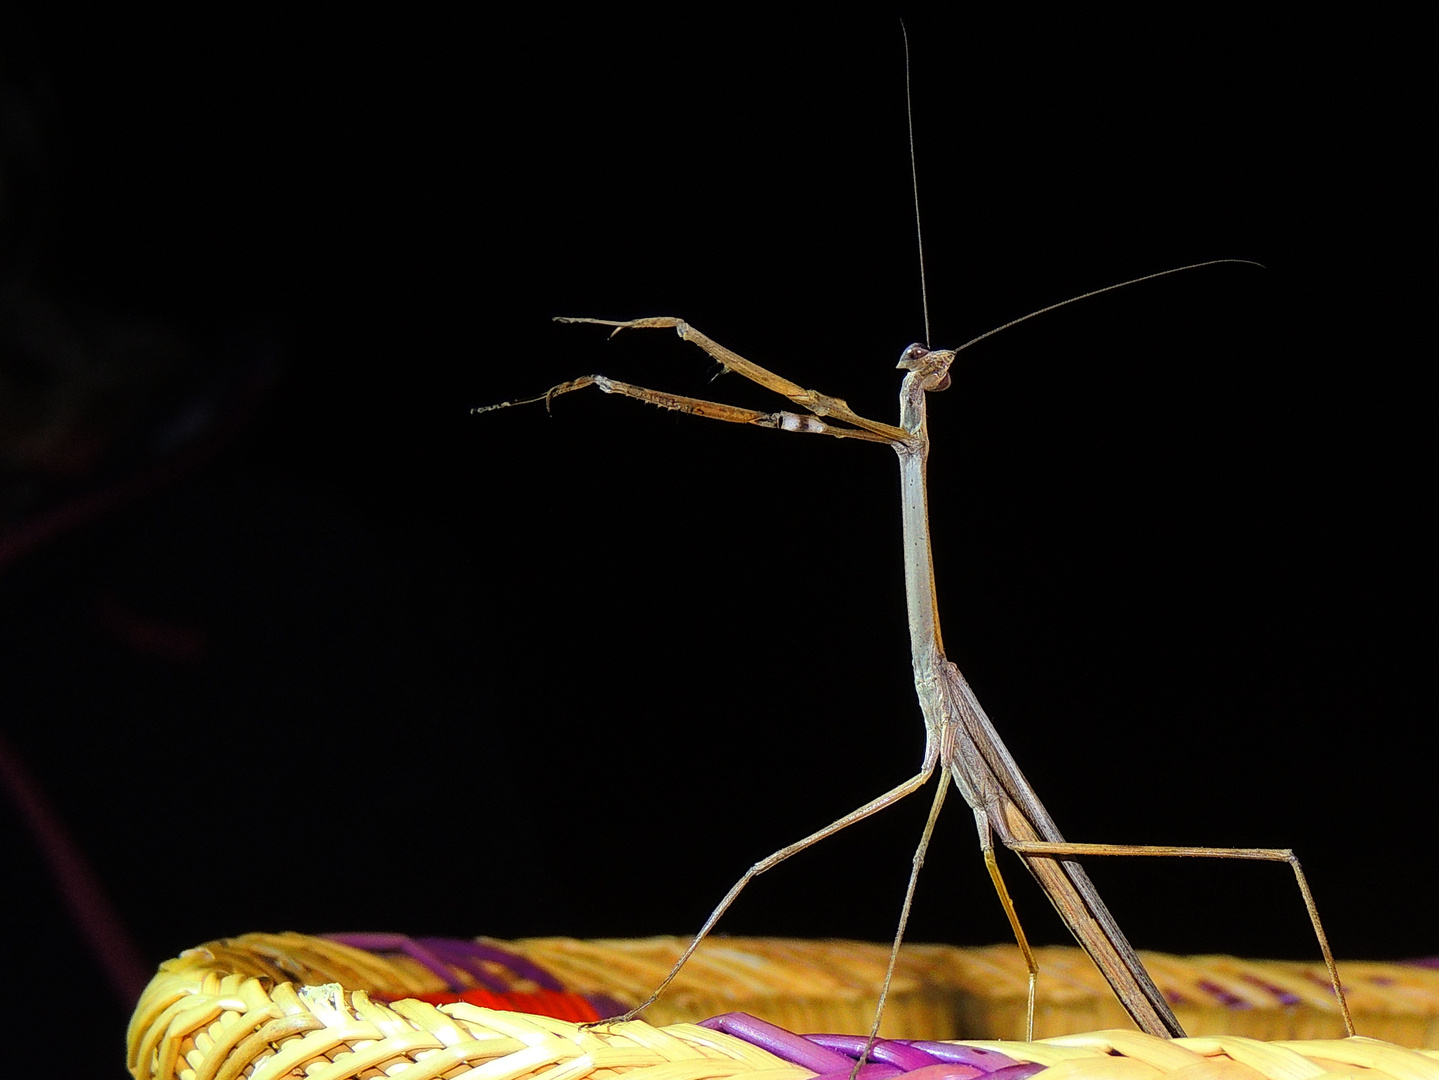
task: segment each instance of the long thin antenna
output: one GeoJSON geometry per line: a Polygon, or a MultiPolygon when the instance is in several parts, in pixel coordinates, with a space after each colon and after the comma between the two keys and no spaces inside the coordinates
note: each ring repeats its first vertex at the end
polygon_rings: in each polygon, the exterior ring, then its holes
{"type": "Polygon", "coordinates": [[[930,333],[920,213],[912,104],[910,68],[910,52],[907,31],[901,19],[901,27],[904,45],[906,106],[910,151],[910,158],[915,207],[916,227],[916,235],[918,246],[922,304],[923,310],[925,340],[926,346],[931,341],[930,333]]]}
{"type": "Polygon", "coordinates": [[[1229,263],[1244,264],[1264,268],[1264,264],[1251,260],[1234,258],[1222,258],[1177,267],[1096,289],[1047,306],[1005,323],[971,339],[954,351],[960,351],[998,333],[1035,317],[1081,300],[1164,276],[1208,266],[1229,263]]]}

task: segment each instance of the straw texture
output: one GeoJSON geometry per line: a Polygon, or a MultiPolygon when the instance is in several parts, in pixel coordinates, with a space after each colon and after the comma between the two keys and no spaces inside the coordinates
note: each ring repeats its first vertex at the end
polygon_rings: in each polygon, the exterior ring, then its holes
{"type": "MultiPolygon", "coordinates": [[[[740,1009],[791,1029],[868,1032],[889,946],[859,942],[717,937],[706,942],[645,1019],[660,1025],[740,1009]]],[[[1224,956],[1183,957],[1146,951],[1139,954],[1189,1035],[1232,1034],[1261,1039],[1340,1038],[1345,1033],[1323,962],[1256,961],[1224,956]]],[[[924,1039],[966,1037],[1024,1038],[1027,971],[1014,945],[973,948],[907,944],[902,950],[881,1035],[924,1039]]],[[[522,939],[498,944],[526,956],[581,994],[605,992],[628,1007],[642,1001],[660,981],[689,940],[677,936],[629,940],[522,939]]],[[[1340,973],[1359,1032],[1410,1047],[1439,1046],[1439,970],[1412,965],[1340,962],[1340,973]]],[[[1088,1030],[1134,1026],[1090,960],[1077,947],[1036,948],[1040,968],[1034,1029],[1037,1038],[1088,1030]]]]}
{"type": "MultiPolygon", "coordinates": [[[[857,1052],[859,1041],[833,1036],[819,1049],[778,1027],[748,1017],[657,1027],[638,1022],[587,1028],[550,1017],[489,1009],[461,1001],[436,1006],[407,995],[443,995],[478,981],[470,967],[521,992],[549,992],[528,976],[490,958],[483,969],[463,959],[435,970],[396,948],[404,939],[388,936],[379,952],[299,934],[255,934],[206,944],[162,965],[137,1004],[129,1031],[128,1062],[132,1075],[143,1080],[277,1080],[281,1078],[482,1077],[486,1080],[613,1080],[634,1072],[633,1080],[699,1080],[753,1076],[757,1080],[805,1080],[817,1074],[843,1080],[851,1065],[832,1070],[816,1053],[857,1052]]],[[[1417,1052],[1371,1038],[1265,1042],[1230,1034],[1166,1041],[1120,1029],[1020,1043],[882,1043],[871,1056],[860,1080],[963,1080],[990,1074],[997,1080],[1022,1080],[1045,1066],[1045,1080],[1150,1080],[1161,1073],[1189,1080],[1300,1080],[1325,1075],[1382,1080],[1439,1080],[1439,1052],[1417,1052]]],[[[761,942],[729,938],[701,971],[722,972],[729,983],[765,1000],[778,1000],[786,988],[810,1002],[837,987],[847,993],[872,974],[866,945],[857,961],[848,943],[761,942]]],[[[976,992],[956,985],[991,978],[1008,994],[1005,950],[962,950],[921,945],[905,950],[911,979],[928,984],[932,998],[976,992]]],[[[1399,965],[1343,965],[1353,996],[1399,988],[1385,1003],[1408,1008],[1408,1017],[1435,1016],[1439,972],[1398,968],[1411,982],[1385,982],[1399,965]]],[[[624,959],[634,953],[659,963],[657,939],[645,942],[571,943],[570,953],[586,958],[587,979],[598,981],[600,959],[610,955],[613,980],[604,990],[622,1000],[630,994],[624,980],[643,978],[645,969],[624,959]]],[[[1271,980],[1275,969],[1300,969],[1298,987],[1306,966],[1207,958],[1238,989],[1255,969],[1271,980]]],[[[545,952],[529,942],[491,943],[479,940],[486,958],[513,951],[537,961],[545,952]]],[[[571,990],[584,990],[583,979],[551,969],[571,990]]],[[[844,1030],[820,1017],[805,1029],[844,1030]]],[[[1177,977],[1156,964],[1159,985],[1177,977]]],[[[1254,1011],[1229,1008],[1230,1020],[1254,1011]]],[[[934,1019],[943,1008],[913,1013],[934,1019]]],[[[1373,1030],[1359,1012],[1360,1031],[1373,1030]]],[[[869,1016],[850,1031],[867,1029],[869,1016]]]]}

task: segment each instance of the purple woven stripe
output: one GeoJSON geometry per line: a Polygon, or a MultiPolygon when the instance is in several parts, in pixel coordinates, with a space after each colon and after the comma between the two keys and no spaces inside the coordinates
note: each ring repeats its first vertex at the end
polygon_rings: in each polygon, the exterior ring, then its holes
{"type": "MultiPolygon", "coordinates": [[[[463,945],[477,958],[504,966],[516,974],[533,982],[543,988],[558,992],[565,992],[566,988],[560,980],[522,955],[491,945],[474,941],[464,941],[463,945]]],[[[421,939],[428,942],[432,939],[421,939]]]]}
{"type": "Polygon", "coordinates": [[[905,1080],[974,1080],[988,1075],[976,1066],[957,1063],[937,1063],[903,1074],[905,1080]]]}
{"type": "Polygon", "coordinates": [[[1201,980],[1197,985],[1216,1000],[1220,1004],[1228,1008],[1238,1010],[1245,1010],[1253,1007],[1250,1003],[1228,991],[1214,982],[1207,980],[1201,980]]]}
{"type": "Polygon", "coordinates": [[[468,973],[485,989],[498,993],[505,993],[510,987],[508,983],[485,970],[468,942],[457,939],[435,938],[415,938],[415,944],[437,956],[447,963],[468,973]]]}
{"type": "Polygon", "coordinates": [[[742,1012],[732,1012],[702,1021],[701,1025],[742,1039],[767,1050],[784,1060],[823,1075],[853,1068],[852,1060],[777,1026],[742,1012]]]}
{"type": "Polygon", "coordinates": [[[998,1051],[936,1041],[905,1040],[911,1046],[922,1050],[938,1061],[970,1065],[975,1067],[986,1073],[990,1073],[1019,1064],[1006,1055],[998,1051]]]}
{"type": "Polygon", "coordinates": [[[458,991],[464,988],[454,979],[454,973],[441,958],[419,943],[405,935],[386,933],[348,933],[324,935],[331,940],[369,951],[397,951],[411,957],[431,971],[444,982],[449,990],[458,991]]]}
{"type": "Polygon", "coordinates": [[[1249,984],[1254,985],[1273,995],[1280,1004],[1287,1007],[1302,1003],[1301,997],[1280,987],[1265,981],[1253,975],[1242,975],[1241,980],[1249,984]]]}
{"type": "Polygon", "coordinates": [[[464,939],[429,937],[414,939],[402,934],[386,933],[343,933],[325,935],[328,939],[372,952],[391,951],[410,956],[444,980],[449,990],[458,991],[465,988],[455,979],[453,967],[468,972],[483,988],[503,994],[512,988],[506,983],[484,969],[484,962],[496,963],[548,990],[564,992],[566,988],[558,979],[526,958],[494,946],[464,939]]]}
{"type": "MultiPolygon", "coordinates": [[[[956,1063],[937,1063],[904,1072],[895,1066],[886,1064],[867,1064],[858,1071],[858,1076],[873,1080],[975,1080],[988,1075],[975,1067],[956,1063]]],[[[817,1080],[849,1080],[850,1070],[820,1076],[817,1080]]]]}
{"type": "MultiPolygon", "coordinates": [[[[932,1056],[908,1044],[894,1040],[876,1039],[867,1056],[867,1062],[896,1066],[903,1073],[939,1063],[932,1056]]],[[[866,1036],[831,1034],[815,1034],[808,1036],[810,1041],[845,1055],[852,1060],[857,1059],[869,1041],[866,1036]]]]}
{"type": "MultiPolygon", "coordinates": [[[[992,1080],[1024,1080],[1044,1067],[1032,1064],[1021,1064],[999,1052],[936,1042],[880,1039],[875,1042],[858,1076],[864,1080],[892,1080],[901,1076],[908,1080],[972,1080],[978,1076],[992,1080]]],[[[847,1080],[868,1040],[864,1036],[825,1034],[801,1036],[744,1013],[732,1012],[703,1021],[702,1025],[734,1036],[761,1047],[787,1061],[818,1073],[818,1080],[847,1080]]]]}

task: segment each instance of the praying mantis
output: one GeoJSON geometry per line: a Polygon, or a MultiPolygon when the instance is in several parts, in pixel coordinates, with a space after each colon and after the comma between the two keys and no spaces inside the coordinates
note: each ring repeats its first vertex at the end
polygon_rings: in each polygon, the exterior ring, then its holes
{"type": "MultiPolygon", "coordinates": [[[[905,588],[915,687],[925,722],[925,747],[919,772],[826,826],[758,861],[726,894],[650,1001],[657,997],[748,884],[793,855],[890,806],[937,779],[928,817],[913,859],[894,949],[903,937],[919,872],[951,781],[971,808],[986,868],[1029,969],[1029,1021],[1032,1026],[1037,967],[995,858],[996,841],[1019,856],[1141,1029],[1155,1035],[1181,1036],[1181,1027],[1076,859],[1083,856],[1174,856],[1231,858],[1283,862],[1291,866],[1326,962],[1347,1030],[1353,1031],[1338,974],[1313,898],[1297,859],[1287,850],[1067,843],[1023,775],[956,666],[946,656],[939,627],[925,478],[930,442],[925,398],[950,386],[956,353],[998,331],[990,331],[951,351],[916,343],[902,351],[898,366],[904,373],[898,424],[863,417],[840,399],[794,382],[735,353],[676,316],[618,320],[566,316],[557,321],[604,326],[619,331],[668,330],[701,350],[724,369],[788,399],[793,408],[770,412],[661,391],[595,374],[570,380],[529,401],[536,402],[591,387],[697,417],[791,432],[885,444],[895,451],[900,466],[905,588]]],[[[1175,272],[1171,270],[1100,289],[1095,294],[1175,272]]],[[[888,977],[878,1005],[882,1012],[888,977]]]]}
{"type": "MultiPolygon", "coordinates": [[[[726,422],[889,445],[899,457],[906,593],[915,684],[927,736],[921,768],[915,775],[815,832],[755,863],[724,896],[656,992],[628,1015],[636,1014],[655,1000],[751,881],[794,855],[918,791],[939,773],[931,808],[914,858],[879,1007],[881,1013],[926,851],[952,780],[973,812],[985,865],[1029,970],[1028,1032],[1032,1032],[1037,965],[994,856],[994,838],[1018,854],[1141,1030],[1159,1036],[1182,1036],[1184,1031],[1078,862],[1077,856],[1151,856],[1229,858],[1287,863],[1292,869],[1324,957],[1348,1033],[1355,1033],[1337,970],[1309,885],[1292,850],[1282,849],[1145,846],[1066,842],[1014,761],[963,676],[944,653],[935,592],[925,469],[929,453],[926,396],[951,386],[950,367],[959,351],[1011,324],[995,329],[954,350],[934,350],[917,342],[904,349],[896,366],[904,372],[898,426],[857,415],[842,399],[804,388],[734,353],[674,316],[619,321],[565,316],[557,321],[608,326],[614,330],[670,329],[734,373],[787,398],[802,411],[767,412],[653,390],[597,374],[559,384],[531,403],[591,387],[663,408],[726,422]]],[[[1097,293],[1187,269],[1192,265],[1108,287],[1097,293]]],[[[529,402],[506,402],[480,411],[529,402]]]]}

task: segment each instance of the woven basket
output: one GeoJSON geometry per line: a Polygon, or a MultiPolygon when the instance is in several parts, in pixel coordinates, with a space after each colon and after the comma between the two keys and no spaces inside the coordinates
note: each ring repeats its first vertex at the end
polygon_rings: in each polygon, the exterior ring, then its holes
{"type": "MultiPolygon", "coordinates": [[[[794,1030],[868,1032],[890,947],[863,942],[721,937],[707,940],[663,997],[645,1013],[647,1021],[662,1025],[740,1009],[794,1030]]],[[[1143,961],[1187,1032],[1193,1035],[1234,1034],[1263,1039],[1342,1038],[1343,1024],[1323,962],[1254,961],[1225,956],[1185,957],[1141,951],[1143,961]]],[[[1028,972],[1015,945],[965,949],[942,945],[904,945],[880,1033],[890,1038],[1024,1038],[1028,972]]],[[[628,1007],[643,1001],[669,970],[689,939],[667,937],[632,940],[525,939],[492,943],[518,952],[582,994],[607,994],[628,1007]]],[[[1439,970],[1411,965],[1344,962],[1339,969],[1358,1031],[1406,1046],[1439,1046],[1439,970]]],[[[1090,959],[1076,947],[1037,948],[1039,968],[1034,1035],[1040,1038],[1086,1030],[1134,1027],[1090,959]]]]}
{"type": "MultiPolygon", "coordinates": [[[[667,968],[681,944],[677,939],[579,943],[565,939],[480,943],[474,955],[393,936],[364,936],[379,953],[327,938],[256,934],[211,943],[164,963],[137,1005],[129,1032],[129,1069],[138,1079],[461,1077],[600,1080],[641,1069],[633,1080],[681,1080],[759,1074],[758,1080],[805,1080],[833,1069],[800,1053],[777,1056],[749,1041],[686,1023],[659,1028],[640,1023],[583,1028],[556,1018],[498,1011],[460,1000],[435,1006],[432,1001],[480,992],[581,1015],[603,998],[636,1001],[655,984],[650,965],[667,968]]],[[[916,1065],[907,1043],[880,1044],[903,1067],[865,1080],[922,1070],[914,1080],[959,1080],[994,1073],[996,1080],[1020,1080],[1043,1064],[1046,1080],[1080,1075],[1138,1080],[1183,1069],[1186,1080],[1255,1080],[1255,1074],[1293,1080],[1334,1072],[1439,1080],[1439,1063],[1430,1055],[1371,1039],[1264,1043],[1230,1034],[1205,1038],[1200,1021],[1245,1026],[1266,1009],[1235,1007],[1236,990],[1259,1000],[1290,984],[1310,995],[1285,1006],[1290,1028],[1329,1019],[1309,966],[1206,958],[1145,957],[1162,989],[1229,987],[1227,1001],[1175,1010],[1195,1037],[1171,1042],[1120,1030],[1032,1043],[968,1043],[975,1052],[1002,1049],[1010,1064],[965,1073],[979,1065],[956,1065],[951,1057],[916,1065]]],[[[721,939],[703,948],[678,981],[671,1008],[699,1007],[692,1020],[737,1005],[794,1029],[864,1032],[883,968],[883,946],[838,942],[721,939]]],[[[1011,948],[963,950],[931,945],[905,948],[904,983],[886,1027],[906,1029],[912,1039],[976,1017],[1023,1025],[1023,969],[1011,948]]],[[[1384,1026],[1417,1034],[1410,1045],[1424,1045],[1437,1030],[1439,972],[1399,965],[1341,965],[1359,1029],[1369,1035],[1384,1026]]],[[[1042,992],[1036,1027],[1112,1015],[1092,999],[1078,950],[1041,950],[1042,992]]],[[[762,1021],[744,1021],[779,1033],[781,1052],[795,1037],[762,1021]]]]}

